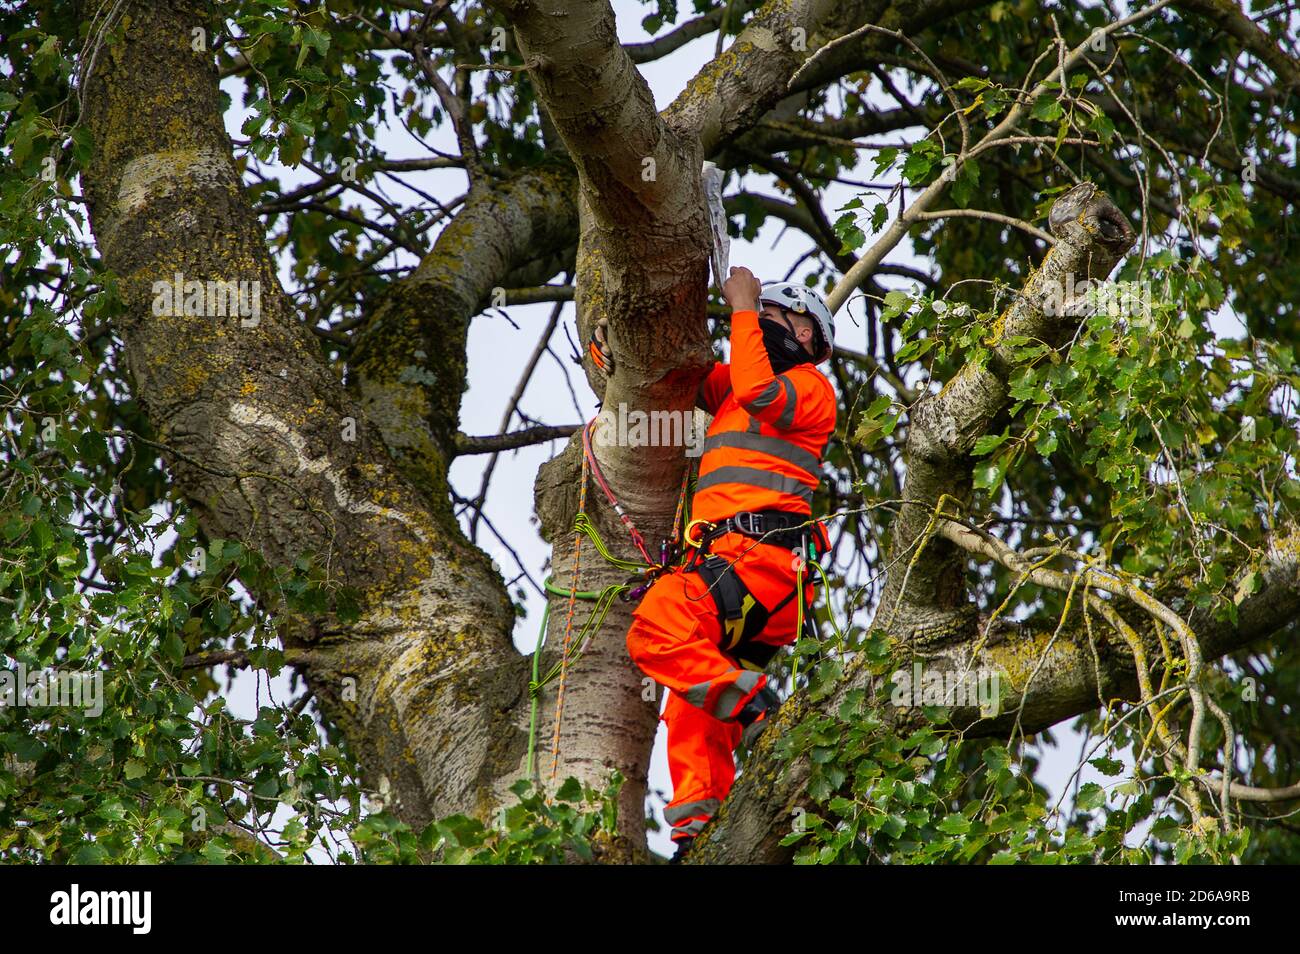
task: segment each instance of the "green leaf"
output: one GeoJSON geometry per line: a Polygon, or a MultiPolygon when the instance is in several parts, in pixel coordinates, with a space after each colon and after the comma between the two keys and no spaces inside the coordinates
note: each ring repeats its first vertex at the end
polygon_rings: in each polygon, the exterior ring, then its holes
{"type": "Polygon", "coordinates": [[[1108,777],[1113,777],[1119,775],[1124,769],[1124,764],[1116,760],[1105,757],[1099,757],[1089,760],[1089,764],[1108,777]]]}
{"type": "Polygon", "coordinates": [[[930,337],[911,340],[896,352],[895,357],[896,362],[901,363],[919,360],[937,344],[937,339],[930,337]]]}
{"type": "Polygon", "coordinates": [[[1112,141],[1115,133],[1115,125],[1104,112],[1098,111],[1091,119],[1087,127],[1095,133],[1101,143],[1108,144],[1112,141]]]}
{"type": "Polygon", "coordinates": [[[943,819],[935,828],[948,834],[965,834],[970,830],[971,826],[970,821],[960,814],[950,814],[943,819]]]}
{"type": "Polygon", "coordinates": [[[580,782],[574,777],[567,777],[555,795],[555,798],[560,801],[573,802],[577,802],[582,800],[582,787],[580,782]]]}
{"type": "Polygon", "coordinates": [[[881,321],[888,321],[909,309],[912,303],[912,298],[905,293],[897,290],[893,290],[886,293],[884,300],[884,307],[881,313],[881,321]]]}
{"type": "Polygon", "coordinates": [[[876,205],[872,212],[871,219],[872,233],[879,232],[884,225],[888,217],[888,207],[882,202],[876,205]]]}
{"type": "Polygon", "coordinates": [[[980,181],[980,172],[978,164],[973,160],[966,160],[961,166],[952,184],[951,191],[954,200],[959,207],[969,207],[972,198],[978,193],[980,181]]]}
{"type": "Polygon", "coordinates": [[[1047,459],[1057,449],[1058,443],[1058,439],[1055,431],[1048,430],[1041,433],[1035,443],[1035,448],[1038,453],[1043,459],[1047,459]]]}
{"type": "Polygon", "coordinates": [[[214,864],[225,864],[230,853],[228,849],[224,848],[214,840],[207,842],[204,846],[202,854],[207,861],[214,864]]]}
{"type": "Polygon", "coordinates": [[[1033,118],[1047,122],[1057,121],[1065,112],[1056,97],[1044,94],[1037,100],[1032,111],[1033,118]]]}
{"type": "Polygon", "coordinates": [[[896,147],[885,147],[878,150],[874,161],[875,163],[873,174],[875,177],[879,177],[889,170],[896,162],[899,151],[896,147]]]}
{"type": "Polygon", "coordinates": [[[1086,811],[1098,809],[1106,804],[1106,790],[1096,783],[1087,783],[1080,788],[1076,803],[1078,808],[1086,811]]]}
{"type": "Polygon", "coordinates": [[[974,456],[985,456],[1003,444],[1010,437],[1006,433],[995,435],[984,435],[977,439],[972,452],[974,456]]]}
{"type": "Polygon", "coordinates": [[[185,654],[185,648],[184,643],[179,634],[174,630],[167,633],[162,642],[162,649],[165,656],[171,661],[178,666],[182,664],[185,654]]]}
{"type": "Polygon", "coordinates": [[[81,865],[97,865],[104,864],[109,861],[109,856],[102,846],[94,843],[89,843],[81,846],[74,854],[72,859],[74,864],[81,865]]]}
{"type": "Polygon", "coordinates": [[[992,746],[983,752],[982,757],[989,769],[995,772],[999,772],[1008,768],[1010,764],[1010,755],[1004,747],[1000,746],[992,746]]]}
{"type": "Polygon", "coordinates": [[[1262,585],[1263,579],[1259,571],[1253,570],[1242,579],[1236,588],[1233,599],[1234,604],[1240,605],[1245,599],[1260,589],[1262,585]]]}
{"type": "Polygon", "coordinates": [[[974,488],[992,491],[1001,485],[1005,476],[1006,466],[1006,458],[1000,455],[999,457],[977,464],[974,470],[974,488]]]}
{"type": "Polygon", "coordinates": [[[318,54],[323,57],[327,54],[330,46],[330,38],[329,33],[312,28],[308,28],[305,32],[304,37],[305,43],[315,49],[318,54]]]}
{"type": "Polygon", "coordinates": [[[909,151],[902,168],[902,175],[910,185],[917,186],[925,183],[939,158],[939,147],[929,140],[921,140],[909,151]]]}

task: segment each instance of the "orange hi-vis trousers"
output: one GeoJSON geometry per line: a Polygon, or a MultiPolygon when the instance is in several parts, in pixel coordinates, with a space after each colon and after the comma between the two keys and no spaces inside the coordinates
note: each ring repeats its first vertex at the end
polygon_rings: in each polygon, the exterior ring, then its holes
{"type": "MultiPolygon", "coordinates": [[[[639,668],[669,691],[662,719],[667,725],[668,761],[674,792],[665,812],[675,840],[696,836],[726,797],[735,779],[734,751],[744,730],[735,717],[766,683],[767,676],[743,665],[733,652],[744,647],[723,647],[724,633],[717,606],[701,574],[677,568],[652,584],[636,611],[626,639],[630,655],[639,668]]],[[[787,599],[797,586],[794,553],[786,549],[731,532],[711,543],[710,552],[729,561],[753,597],[769,610],[786,601],[752,641],[784,646],[797,639],[798,599],[787,599]]]]}

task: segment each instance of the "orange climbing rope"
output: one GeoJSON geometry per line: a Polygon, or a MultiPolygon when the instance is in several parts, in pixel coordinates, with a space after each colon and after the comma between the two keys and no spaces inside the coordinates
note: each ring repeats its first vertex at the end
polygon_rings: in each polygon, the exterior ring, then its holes
{"type": "MultiPolygon", "coordinates": [[[[561,667],[553,731],[550,780],[554,782],[558,769],[561,722],[567,682],[567,674],[569,655],[579,582],[581,544],[584,533],[575,531],[572,583],[569,598],[561,656],[561,667]]],[[[579,514],[585,513],[585,504],[588,481],[588,455],[584,447],[582,462],[578,509],[579,514]]]]}

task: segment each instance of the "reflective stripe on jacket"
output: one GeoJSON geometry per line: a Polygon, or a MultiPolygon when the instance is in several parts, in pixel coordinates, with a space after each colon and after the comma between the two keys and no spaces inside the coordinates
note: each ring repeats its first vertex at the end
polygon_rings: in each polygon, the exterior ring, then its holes
{"type": "Polygon", "coordinates": [[[731,363],[715,365],[701,386],[699,405],[715,416],[706,436],[691,516],[715,522],[742,511],[775,509],[810,514],[813,494],[820,482],[820,458],[836,424],[837,400],[829,380],[811,363],[800,364],[779,375],[774,374],[762,340],[757,311],[737,311],[732,315],[731,363]]]}

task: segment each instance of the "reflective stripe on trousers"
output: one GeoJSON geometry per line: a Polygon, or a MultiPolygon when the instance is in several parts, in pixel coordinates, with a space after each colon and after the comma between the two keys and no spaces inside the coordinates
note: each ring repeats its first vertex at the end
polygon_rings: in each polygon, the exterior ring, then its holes
{"type": "Polygon", "coordinates": [[[726,720],[732,717],[742,702],[755,691],[763,678],[762,674],[747,670],[732,670],[738,674],[734,680],[722,683],[711,704],[709,700],[710,693],[721,680],[699,683],[688,688],[684,695],[687,701],[721,720],[726,720]]]}
{"type": "Polygon", "coordinates": [[[708,798],[667,807],[664,812],[665,820],[675,827],[681,822],[694,816],[703,816],[710,817],[715,814],[720,806],[720,801],[715,798],[708,798]]]}
{"type": "Polygon", "coordinates": [[[672,835],[671,836],[673,840],[678,840],[682,838],[697,836],[707,823],[709,819],[699,818],[694,818],[689,821],[679,826],[674,826],[672,835]]]}

